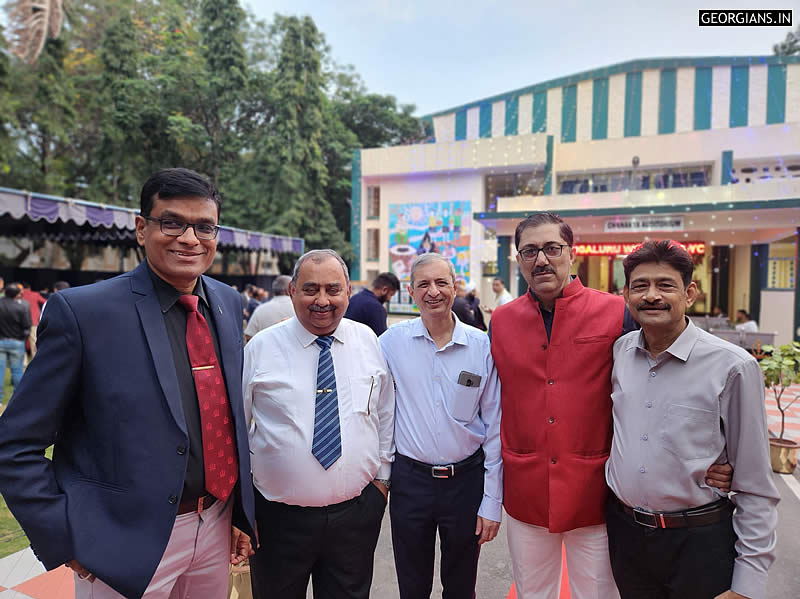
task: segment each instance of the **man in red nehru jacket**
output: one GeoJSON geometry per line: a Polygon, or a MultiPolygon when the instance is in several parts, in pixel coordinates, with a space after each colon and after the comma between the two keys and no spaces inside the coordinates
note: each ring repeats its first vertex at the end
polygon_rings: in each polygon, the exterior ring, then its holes
{"type": "MultiPolygon", "coordinates": [[[[491,324],[492,352],[501,382],[502,404],[501,437],[504,468],[504,505],[508,517],[508,535],[517,599],[556,599],[560,593],[562,542],[566,549],[572,599],[619,598],[611,571],[604,514],[607,489],[603,472],[612,441],[611,400],[612,347],[618,337],[637,328],[620,297],[585,287],[569,271],[576,258],[571,227],[554,213],[538,212],[521,221],[515,231],[518,266],[529,286],[528,293],[494,310],[491,324]]],[[[724,465],[710,468],[708,483],[728,490],[730,466],[724,465]]]]}

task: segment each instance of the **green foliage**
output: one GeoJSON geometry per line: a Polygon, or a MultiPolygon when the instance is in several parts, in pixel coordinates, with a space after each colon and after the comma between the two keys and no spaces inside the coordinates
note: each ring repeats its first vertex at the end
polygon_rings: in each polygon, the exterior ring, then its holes
{"type": "Polygon", "coordinates": [[[787,388],[796,383],[800,383],[800,343],[794,342],[776,347],[769,345],[763,346],[762,351],[768,355],[760,360],[759,364],[763,373],[766,388],[772,391],[777,406],[781,414],[781,426],[779,438],[783,438],[785,426],[785,413],[795,402],[800,396],[796,396],[788,403],[783,400],[783,395],[787,388]]]}
{"type": "Polygon", "coordinates": [[[787,33],[785,40],[773,46],[773,51],[775,55],[782,56],[800,55],[800,26],[795,30],[797,31],[787,33]]]}
{"type": "MultiPolygon", "coordinates": [[[[309,248],[332,247],[349,259],[351,156],[355,148],[414,143],[425,135],[411,105],[399,105],[394,97],[369,94],[353,68],[335,65],[324,37],[310,17],[277,16],[268,24],[244,12],[237,0],[71,0],[60,39],[49,40],[35,65],[23,64],[0,51],[0,185],[136,207],[142,182],[156,169],[179,165],[202,171],[218,185],[224,198],[222,221],[229,225],[304,237],[309,248]]],[[[0,48],[6,47],[0,28],[0,48]]]]}

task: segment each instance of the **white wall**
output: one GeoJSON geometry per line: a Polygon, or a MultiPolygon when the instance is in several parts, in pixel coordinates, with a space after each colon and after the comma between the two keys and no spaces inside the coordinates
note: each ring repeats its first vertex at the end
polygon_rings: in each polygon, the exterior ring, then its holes
{"type": "Polygon", "coordinates": [[[532,132],[532,118],[533,94],[526,94],[519,97],[518,102],[518,134],[528,134],[532,132]]]}
{"type": "Polygon", "coordinates": [[[608,118],[608,138],[622,138],[624,134],[625,89],[626,75],[623,73],[609,77],[609,95],[608,118]]]}
{"type": "Polygon", "coordinates": [[[761,306],[760,315],[756,318],[759,325],[759,330],[765,332],[777,332],[775,343],[779,345],[791,342],[793,337],[794,297],[794,291],[761,291],[761,306]]]}
{"type": "Polygon", "coordinates": [[[649,69],[642,72],[642,94],[641,117],[641,136],[653,136],[658,134],[658,117],[660,78],[660,70],[649,69]]]}
{"type": "Polygon", "coordinates": [[[768,67],[765,65],[751,65],[749,68],[748,111],[748,126],[761,126],[766,124],[767,84],[768,67]]]}
{"type": "Polygon", "coordinates": [[[695,79],[695,68],[678,68],[676,74],[676,132],[692,131],[694,127],[694,101],[695,79]]]}

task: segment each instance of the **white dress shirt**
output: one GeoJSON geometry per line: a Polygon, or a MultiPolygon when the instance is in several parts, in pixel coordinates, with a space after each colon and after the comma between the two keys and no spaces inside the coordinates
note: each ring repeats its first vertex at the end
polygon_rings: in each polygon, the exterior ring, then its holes
{"type": "Polygon", "coordinates": [[[333,334],[334,341],[330,349],[334,365],[340,421],[342,456],[326,471],[312,454],[319,347],[315,342],[317,336],[307,330],[294,317],[259,333],[247,345],[244,352],[243,391],[245,418],[250,423],[249,438],[254,485],[267,500],[301,506],[323,506],[335,504],[355,497],[374,479],[389,479],[394,453],[393,433],[395,401],[393,384],[375,334],[366,326],[344,318],[333,334]]]}
{"type": "Polygon", "coordinates": [[[631,332],[616,341],[613,352],[612,396],[614,429],[610,457],[606,465],[606,477],[610,488],[624,504],[655,512],[681,511],[716,501],[725,494],[705,483],[705,473],[712,464],[730,462],[734,469],[731,487],[736,510],[733,516],[733,526],[737,536],[732,590],[752,599],[761,599],[766,596],[767,571],[775,556],[778,493],[773,481],[769,458],[763,379],[758,363],[746,351],[700,329],[689,320],[687,327],[668,349],[654,358],[646,348],[643,331],[631,332]]]}
{"type": "Polygon", "coordinates": [[[735,330],[741,332],[758,332],[758,322],[750,320],[743,323],[735,324],[735,330]]]}
{"type": "Polygon", "coordinates": [[[272,299],[258,306],[254,311],[245,329],[244,333],[249,337],[254,337],[258,332],[284,320],[287,320],[295,315],[293,305],[290,296],[278,295],[272,299]]]}
{"type": "Polygon", "coordinates": [[[496,295],[496,307],[499,307],[513,300],[513,298],[508,290],[504,289],[500,294],[496,295]]]}
{"type": "Polygon", "coordinates": [[[445,465],[461,461],[483,447],[485,458],[484,494],[478,515],[497,522],[501,521],[503,480],[500,435],[500,383],[490,351],[490,340],[486,333],[460,322],[454,314],[455,327],[451,341],[439,350],[419,317],[390,327],[379,340],[396,385],[396,411],[395,436],[397,453],[428,464],[445,465]],[[481,377],[479,386],[470,387],[457,383],[462,370],[481,377]]]}

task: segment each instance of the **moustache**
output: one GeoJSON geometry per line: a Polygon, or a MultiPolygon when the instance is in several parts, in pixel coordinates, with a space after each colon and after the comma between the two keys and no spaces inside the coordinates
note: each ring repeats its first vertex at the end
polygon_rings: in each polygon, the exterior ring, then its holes
{"type": "Polygon", "coordinates": [[[537,266],[533,269],[532,273],[533,275],[540,274],[550,273],[554,274],[556,272],[551,267],[547,266],[537,266]]]}
{"type": "Polygon", "coordinates": [[[335,310],[335,307],[331,305],[325,306],[319,306],[313,303],[309,308],[310,311],[322,313],[325,312],[331,312],[335,310]]]}
{"type": "Polygon", "coordinates": [[[655,310],[663,310],[667,311],[671,310],[671,306],[667,304],[652,304],[645,302],[643,302],[637,305],[637,310],[648,310],[646,309],[655,310]]]}

